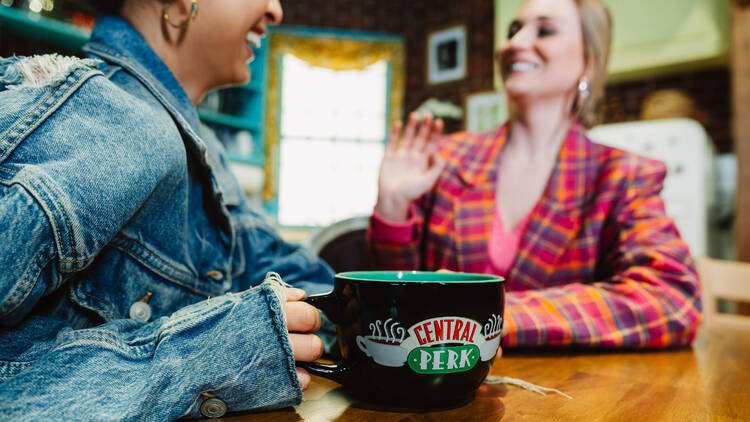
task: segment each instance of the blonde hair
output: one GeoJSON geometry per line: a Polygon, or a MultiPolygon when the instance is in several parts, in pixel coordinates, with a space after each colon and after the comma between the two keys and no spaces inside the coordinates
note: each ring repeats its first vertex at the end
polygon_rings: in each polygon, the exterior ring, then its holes
{"type": "Polygon", "coordinates": [[[578,7],[581,20],[581,24],[585,62],[589,70],[588,85],[589,94],[587,98],[577,98],[574,107],[574,111],[583,126],[588,128],[597,123],[599,117],[598,112],[598,107],[604,96],[612,33],[612,20],[607,6],[600,0],[573,0],[578,7]]]}

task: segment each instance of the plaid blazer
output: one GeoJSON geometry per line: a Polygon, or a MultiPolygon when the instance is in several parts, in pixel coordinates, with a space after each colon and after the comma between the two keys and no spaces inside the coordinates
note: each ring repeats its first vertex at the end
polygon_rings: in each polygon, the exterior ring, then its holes
{"type": "MultiPolygon", "coordinates": [[[[662,163],[589,141],[578,123],[574,123],[563,143],[544,193],[532,211],[529,223],[520,243],[517,256],[506,280],[506,306],[503,339],[504,346],[566,345],[654,347],[687,344],[692,341],[701,318],[700,287],[692,259],[672,220],[666,216],[660,194],[666,171],[662,163]]],[[[465,272],[484,272],[489,259],[487,246],[495,207],[496,162],[507,135],[507,125],[483,134],[458,133],[448,138],[441,151],[448,164],[432,191],[412,206],[412,221],[402,239],[383,239],[384,221],[372,218],[369,235],[378,267],[392,269],[447,269],[465,272]]]]}

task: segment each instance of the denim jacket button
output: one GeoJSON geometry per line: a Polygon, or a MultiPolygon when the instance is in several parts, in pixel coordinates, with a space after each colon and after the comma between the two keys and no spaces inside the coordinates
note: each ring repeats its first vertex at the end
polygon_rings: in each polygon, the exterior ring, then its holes
{"type": "Polygon", "coordinates": [[[221,271],[215,270],[211,270],[207,272],[206,271],[206,275],[216,281],[219,281],[223,279],[223,274],[221,271]]]}
{"type": "Polygon", "coordinates": [[[225,403],[221,400],[216,398],[210,398],[205,400],[200,407],[200,411],[203,416],[209,418],[219,418],[225,415],[227,411],[227,407],[225,403]]]}
{"type": "Polygon", "coordinates": [[[142,301],[137,301],[130,306],[129,313],[130,318],[143,322],[147,322],[151,316],[151,310],[150,306],[146,303],[142,301]]]}

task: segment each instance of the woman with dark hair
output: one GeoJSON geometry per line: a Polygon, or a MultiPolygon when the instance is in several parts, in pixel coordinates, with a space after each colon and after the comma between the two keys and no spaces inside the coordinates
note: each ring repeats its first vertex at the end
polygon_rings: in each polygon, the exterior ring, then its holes
{"type": "Polygon", "coordinates": [[[301,300],[306,294],[331,290],[331,269],[308,252],[286,243],[249,207],[228,167],[221,144],[208,133],[202,133],[195,107],[210,89],[248,82],[248,63],[269,26],[280,23],[283,13],[278,0],[216,0],[199,4],[197,0],[90,2],[100,12],[119,12],[99,17],[83,59],[56,56],[16,57],[0,60],[0,292],[0,420],[166,420],[184,417],[219,417],[227,411],[277,408],[299,403],[311,377],[294,362],[315,360],[322,352],[322,342],[314,333],[322,324],[317,310],[301,300]]]}
{"type": "Polygon", "coordinates": [[[512,114],[508,121],[496,130],[481,134],[461,133],[440,140],[442,123],[428,118],[418,127],[416,116],[410,116],[399,145],[400,125],[395,126],[381,168],[378,200],[369,231],[379,265],[386,268],[431,269],[494,273],[506,277],[507,297],[502,346],[664,347],[691,343],[701,318],[699,281],[686,243],[681,239],[659,196],[666,170],[662,163],[591,142],[584,133],[595,121],[597,104],[603,96],[611,34],[610,16],[602,0],[526,0],[508,32],[496,55],[512,114]]]}

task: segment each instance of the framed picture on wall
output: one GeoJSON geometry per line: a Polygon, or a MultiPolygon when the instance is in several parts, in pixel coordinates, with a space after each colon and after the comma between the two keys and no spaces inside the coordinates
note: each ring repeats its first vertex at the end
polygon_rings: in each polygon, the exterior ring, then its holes
{"type": "Polygon", "coordinates": [[[497,127],[508,118],[507,103],[503,92],[491,90],[473,93],[465,96],[465,118],[464,122],[465,130],[469,132],[483,132],[497,127]]]}
{"type": "Polygon", "coordinates": [[[466,29],[465,25],[457,25],[451,27],[431,32],[427,37],[427,82],[431,85],[460,80],[465,78],[467,69],[467,52],[466,29]]]}

